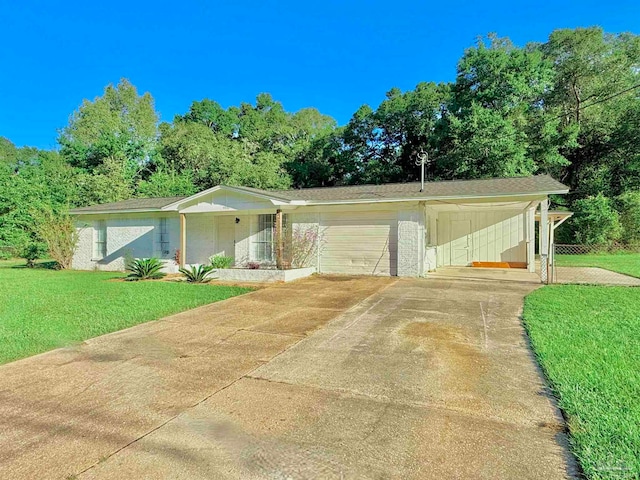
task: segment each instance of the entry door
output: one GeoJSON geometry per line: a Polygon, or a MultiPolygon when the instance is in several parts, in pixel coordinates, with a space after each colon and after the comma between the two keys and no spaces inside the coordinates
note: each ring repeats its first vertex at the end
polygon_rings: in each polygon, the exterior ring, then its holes
{"type": "Polygon", "coordinates": [[[471,224],[471,220],[451,220],[451,265],[462,266],[468,266],[471,262],[471,247],[470,242],[471,224]]]}
{"type": "Polygon", "coordinates": [[[216,244],[214,249],[216,254],[234,257],[235,255],[235,217],[233,216],[223,215],[216,218],[217,227],[216,234],[216,244]]]}

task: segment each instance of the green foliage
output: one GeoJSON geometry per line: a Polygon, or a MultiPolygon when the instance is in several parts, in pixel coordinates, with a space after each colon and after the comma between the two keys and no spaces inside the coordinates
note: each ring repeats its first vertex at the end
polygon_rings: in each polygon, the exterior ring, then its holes
{"type": "Polygon", "coordinates": [[[192,283],[205,283],[209,282],[212,278],[210,276],[216,268],[212,265],[200,265],[196,266],[192,266],[188,268],[184,267],[179,269],[180,273],[182,273],[185,277],[187,282],[192,283]]]}
{"type": "Polygon", "coordinates": [[[45,244],[38,242],[34,242],[26,245],[23,249],[21,253],[21,257],[25,259],[27,263],[27,267],[34,268],[36,260],[43,258],[47,253],[47,248],[45,244]]]}
{"type": "Polygon", "coordinates": [[[120,200],[130,197],[141,172],[150,162],[156,150],[158,116],[155,111],[153,99],[149,93],[139,96],[136,89],[127,79],[122,79],[116,86],[110,85],[106,87],[103,95],[91,101],[85,100],[71,117],[68,126],[63,129],[58,139],[61,146],[61,154],[71,165],[80,168],[89,175],[85,177],[84,197],[91,202],[106,202],[120,200]]]}
{"type": "Polygon", "coordinates": [[[611,200],[605,197],[600,194],[575,201],[573,205],[574,211],[574,215],[570,220],[574,229],[576,243],[592,245],[606,245],[619,239],[622,232],[618,213],[613,207],[611,200]]]}
{"type": "Polygon", "coordinates": [[[620,221],[622,228],[622,241],[628,244],[640,245],[640,191],[631,191],[617,197],[616,202],[617,209],[620,213],[620,221]]]}
{"type": "Polygon", "coordinates": [[[126,266],[126,270],[130,272],[125,279],[128,281],[133,281],[157,279],[163,278],[166,275],[160,271],[164,266],[159,258],[152,257],[145,259],[136,259],[131,263],[126,266]]]}
{"type": "Polygon", "coordinates": [[[49,210],[45,210],[37,215],[37,228],[38,236],[45,242],[48,255],[56,262],[58,268],[63,269],[71,268],[73,258],[79,239],[79,235],[73,218],[66,213],[56,214],[49,210]]]}
{"type": "Polygon", "coordinates": [[[234,257],[221,255],[212,255],[210,259],[211,264],[214,269],[225,269],[229,268],[233,265],[234,261],[234,257]]]}

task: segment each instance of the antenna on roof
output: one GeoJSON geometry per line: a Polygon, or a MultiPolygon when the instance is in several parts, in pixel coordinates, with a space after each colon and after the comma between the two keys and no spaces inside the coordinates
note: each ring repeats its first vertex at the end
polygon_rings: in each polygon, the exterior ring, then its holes
{"type": "Polygon", "coordinates": [[[416,165],[420,166],[421,168],[421,187],[420,192],[423,192],[424,188],[425,165],[428,161],[428,153],[421,149],[417,155],[416,165]]]}

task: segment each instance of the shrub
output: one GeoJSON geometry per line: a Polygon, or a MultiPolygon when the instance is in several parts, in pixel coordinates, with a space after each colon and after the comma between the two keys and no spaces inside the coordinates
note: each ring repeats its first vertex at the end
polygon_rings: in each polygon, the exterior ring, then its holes
{"type": "Polygon", "coordinates": [[[256,262],[248,262],[246,265],[247,268],[250,269],[260,269],[261,266],[260,263],[256,262]]]}
{"type": "Polygon", "coordinates": [[[198,266],[192,266],[189,268],[184,267],[179,269],[180,273],[181,273],[186,277],[186,281],[190,283],[206,283],[213,279],[209,276],[216,268],[212,265],[200,265],[198,266]]]}
{"type": "Polygon", "coordinates": [[[608,245],[620,238],[621,232],[621,227],[618,212],[613,208],[611,200],[601,194],[577,200],[573,204],[574,216],[572,219],[572,225],[574,232],[574,236],[577,243],[595,245],[608,245]]]}
{"type": "Polygon", "coordinates": [[[49,211],[38,214],[37,227],[38,236],[45,242],[49,256],[57,262],[58,268],[63,269],[71,268],[74,254],[78,244],[79,236],[73,218],[67,214],[56,214],[49,211]]]}
{"type": "Polygon", "coordinates": [[[210,257],[209,259],[213,268],[218,269],[226,269],[230,268],[234,261],[234,257],[221,255],[216,254],[210,257]]]}
{"type": "Polygon", "coordinates": [[[317,228],[300,229],[294,229],[291,233],[285,240],[285,257],[287,262],[294,268],[301,268],[310,266],[319,246],[320,238],[317,228]]]}
{"type": "Polygon", "coordinates": [[[26,264],[27,267],[31,268],[35,267],[35,261],[45,256],[47,252],[46,245],[38,242],[33,242],[25,246],[21,253],[21,257],[25,259],[27,263],[26,264]]]}
{"type": "Polygon", "coordinates": [[[625,243],[633,245],[640,244],[640,192],[635,191],[633,192],[628,192],[616,198],[616,206],[620,216],[620,221],[622,229],[622,233],[621,240],[625,243]]]}
{"type": "Polygon", "coordinates": [[[152,257],[147,259],[135,259],[125,268],[131,273],[124,279],[128,281],[134,281],[164,278],[165,274],[161,272],[163,265],[161,261],[157,258],[152,257]]]}

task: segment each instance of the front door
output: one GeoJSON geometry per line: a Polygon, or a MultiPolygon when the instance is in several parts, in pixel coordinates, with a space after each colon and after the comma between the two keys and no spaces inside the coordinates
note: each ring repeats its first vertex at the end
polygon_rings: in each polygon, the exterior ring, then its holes
{"type": "Polygon", "coordinates": [[[235,257],[235,217],[228,215],[222,215],[217,217],[216,218],[216,244],[214,249],[216,254],[221,255],[235,257]]]}
{"type": "Polygon", "coordinates": [[[471,262],[471,247],[470,243],[471,225],[471,220],[451,220],[451,265],[460,266],[468,266],[471,262]]]}

